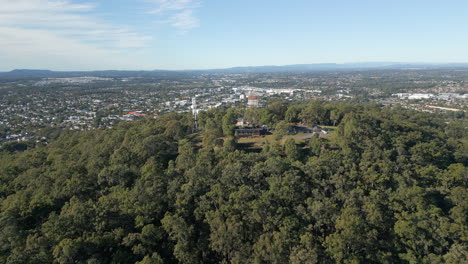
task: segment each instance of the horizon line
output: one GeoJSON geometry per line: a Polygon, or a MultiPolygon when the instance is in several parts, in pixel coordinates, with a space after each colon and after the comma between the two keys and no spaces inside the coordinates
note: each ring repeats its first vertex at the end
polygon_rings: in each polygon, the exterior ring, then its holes
{"type": "MultiPolygon", "coordinates": [[[[89,70],[59,70],[51,69],[29,68],[10,68],[10,70],[4,71],[3,69],[0,73],[7,73],[15,71],[40,71],[63,72],[88,72],[111,71],[138,71],[142,72],[161,71],[173,72],[192,71],[208,71],[227,70],[241,68],[250,68],[273,67],[307,66],[332,65],[342,66],[356,64],[388,64],[371,67],[373,66],[367,68],[376,68],[388,66],[407,65],[425,65],[429,66],[458,65],[462,65],[466,64],[468,67],[468,62],[423,62],[385,61],[363,61],[359,62],[345,62],[341,63],[337,62],[306,63],[289,64],[275,65],[256,65],[240,66],[236,66],[213,68],[199,68],[169,69],[124,69],[113,69],[97,70],[93,69],[89,70]]],[[[352,70],[352,67],[348,68],[352,70]]]]}

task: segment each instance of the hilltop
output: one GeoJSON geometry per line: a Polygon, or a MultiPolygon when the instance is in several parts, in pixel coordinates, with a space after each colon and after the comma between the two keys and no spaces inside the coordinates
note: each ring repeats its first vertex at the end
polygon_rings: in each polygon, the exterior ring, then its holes
{"type": "Polygon", "coordinates": [[[122,122],[112,129],[99,129],[81,132],[63,131],[59,137],[48,144],[21,152],[0,151],[0,262],[13,263],[336,263],[462,263],[467,257],[466,239],[468,136],[460,120],[448,120],[441,116],[399,109],[385,109],[370,105],[334,104],[313,101],[303,105],[282,105],[261,109],[215,109],[199,114],[199,131],[194,131],[192,114],[171,113],[156,119],[147,118],[131,123],[122,122]],[[274,136],[262,145],[260,151],[242,147],[235,136],[235,122],[238,117],[248,118],[253,122],[270,122],[274,136]],[[299,122],[309,125],[336,125],[333,136],[328,138],[311,137],[297,142],[287,135],[290,125],[299,122]]]}

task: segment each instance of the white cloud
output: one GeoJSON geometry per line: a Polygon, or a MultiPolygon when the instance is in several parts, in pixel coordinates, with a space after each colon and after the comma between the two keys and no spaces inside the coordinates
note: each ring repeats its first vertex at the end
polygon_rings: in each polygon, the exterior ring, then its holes
{"type": "Polygon", "coordinates": [[[158,17],[164,19],[156,21],[158,23],[164,23],[169,24],[180,31],[181,33],[185,33],[191,29],[199,27],[200,23],[198,18],[194,14],[194,10],[200,7],[200,2],[196,0],[146,0],[154,6],[148,13],[157,15],[158,17]]]}
{"type": "Polygon", "coordinates": [[[9,68],[24,65],[23,67],[33,67],[31,65],[45,64],[56,65],[55,68],[59,68],[61,63],[69,66],[71,62],[91,66],[97,64],[119,64],[114,57],[114,53],[125,53],[127,49],[146,47],[151,37],[139,34],[125,26],[115,25],[103,22],[93,13],[96,9],[95,5],[90,3],[76,4],[68,0],[0,0],[0,66],[9,68]]]}
{"type": "Polygon", "coordinates": [[[79,36],[81,41],[97,41],[102,40],[107,48],[114,46],[121,48],[132,48],[145,46],[145,42],[151,38],[147,36],[142,36],[122,26],[117,26],[105,23],[100,21],[88,11],[93,11],[95,6],[91,4],[74,4],[70,1],[56,0],[0,0],[0,25],[14,28],[41,29],[46,29],[54,33],[59,36],[68,37],[79,36]]]}
{"type": "Polygon", "coordinates": [[[84,43],[78,40],[70,38],[65,38],[47,30],[0,27],[0,39],[2,43],[0,51],[0,68],[41,68],[67,70],[85,70],[108,69],[127,69],[131,68],[135,69],[148,68],[148,65],[144,65],[130,57],[126,51],[117,48],[113,49],[104,49],[88,43],[84,43]]]}
{"type": "Polygon", "coordinates": [[[177,13],[172,16],[170,20],[172,26],[182,31],[182,32],[186,32],[191,29],[199,26],[199,20],[195,17],[193,15],[193,10],[189,9],[188,9],[178,13],[177,13]]]}
{"type": "Polygon", "coordinates": [[[52,12],[57,11],[61,12],[80,11],[90,11],[96,7],[92,4],[74,4],[69,1],[57,0],[53,1],[49,0],[0,0],[1,12],[29,12],[45,11],[52,12]]]}
{"type": "MultiPolygon", "coordinates": [[[[142,34],[128,26],[113,23],[100,19],[100,10],[96,0],[0,0],[0,70],[19,68],[83,69],[107,68],[111,69],[122,68],[149,68],[151,58],[144,52],[151,52],[149,44],[153,37],[146,34],[142,34]],[[147,60],[148,64],[143,65],[147,60]]],[[[172,26],[181,34],[199,26],[199,20],[195,15],[196,9],[200,7],[200,0],[141,0],[149,4],[147,16],[156,16],[160,22],[172,26]]]]}
{"type": "Polygon", "coordinates": [[[147,0],[152,3],[157,7],[148,12],[151,13],[158,14],[163,13],[169,11],[178,11],[182,10],[198,8],[200,4],[198,1],[190,0],[147,0]]]}

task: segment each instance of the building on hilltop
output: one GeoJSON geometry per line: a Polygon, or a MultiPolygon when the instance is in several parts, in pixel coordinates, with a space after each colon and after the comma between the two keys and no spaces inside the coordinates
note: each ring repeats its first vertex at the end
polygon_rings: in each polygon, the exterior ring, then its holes
{"type": "Polygon", "coordinates": [[[268,130],[264,127],[237,127],[239,128],[235,128],[235,134],[238,138],[247,137],[259,137],[268,133],[268,130]]]}

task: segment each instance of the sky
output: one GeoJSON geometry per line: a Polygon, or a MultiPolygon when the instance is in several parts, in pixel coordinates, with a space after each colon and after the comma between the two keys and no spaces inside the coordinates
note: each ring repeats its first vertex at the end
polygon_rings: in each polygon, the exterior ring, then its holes
{"type": "Polygon", "coordinates": [[[134,0],[0,0],[0,72],[16,69],[46,69],[63,71],[74,70],[103,70],[208,69],[244,66],[361,62],[427,62],[431,63],[468,62],[468,1],[462,0],[134,0]]]}

